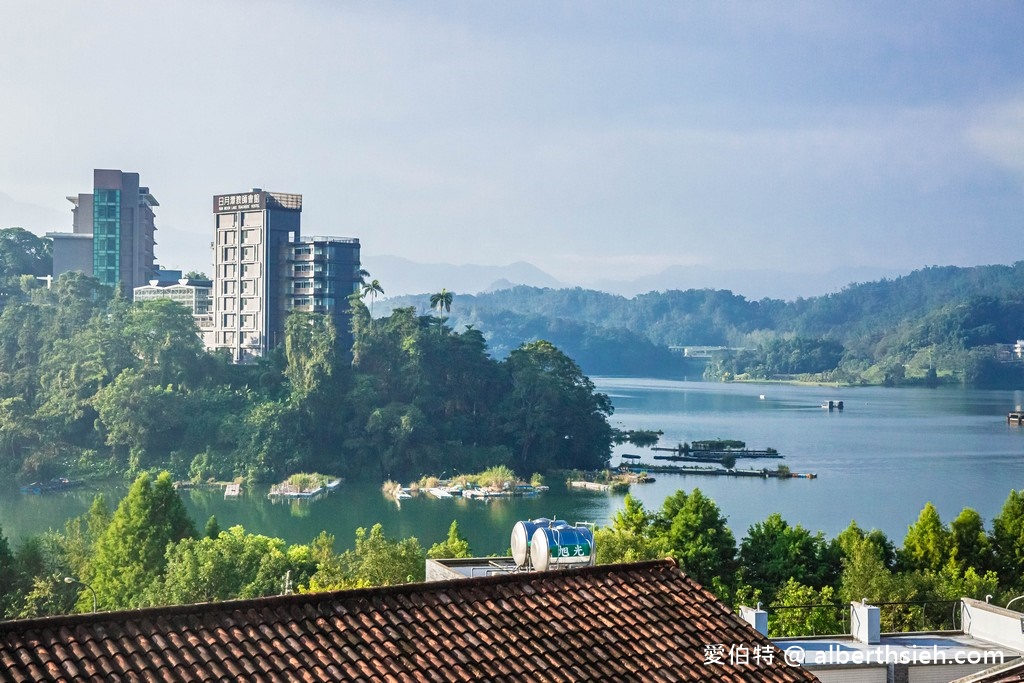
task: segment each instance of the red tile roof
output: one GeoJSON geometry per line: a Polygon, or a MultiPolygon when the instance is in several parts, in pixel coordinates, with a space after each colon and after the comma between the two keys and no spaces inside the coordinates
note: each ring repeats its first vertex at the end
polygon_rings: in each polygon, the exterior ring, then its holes
{"type": "Polygon", "coordinates": [[[84,679],[186,681],[235,680],[270,681],[578,681],[582,680],[799,682],[817,680],[809,671],[787,666],[776,649],[772,661],[730,662],[730,647],[767,654],[770,643],[668,560],[536,573],[525,573],[380,588],[5,622],[0,623],[0,681],[80,680],[84,679]],[[722,663],[706,663],[708,645],[723,645],[722,663]]]}

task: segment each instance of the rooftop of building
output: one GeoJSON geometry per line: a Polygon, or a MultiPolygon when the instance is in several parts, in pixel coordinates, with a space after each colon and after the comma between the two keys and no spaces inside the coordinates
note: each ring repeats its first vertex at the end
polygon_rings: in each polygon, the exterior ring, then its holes
{"type": "Polygon", "coordinates": [[[772,651],[770,642],[682,572],[672,560],[548,571],[508,573],[485,577],[336,592],[4,622],[0,623],[0,668],[10,680],[48,680],[61,677],[77,678],[185,680],[234,679],[259,680],[386,680],[390,681],[475,680],[659,680],[792,682],[817,680],[814,675],[777,657],[748,663],[708,662],[708,644],[772,651]]]}

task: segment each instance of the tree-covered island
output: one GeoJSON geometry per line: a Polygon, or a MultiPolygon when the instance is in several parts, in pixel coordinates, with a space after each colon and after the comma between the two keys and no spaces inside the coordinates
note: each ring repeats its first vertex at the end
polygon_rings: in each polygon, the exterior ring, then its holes
{"type": "MultiPolygon", "coordinates": [[[[167,469],[176,479],[277,481],[295,471],[324,471],[355,478],[412,478],[445,470],[470,472],[501,464],[524,476],[553,469],[596,469],[606,465],[613,435],[607,419],[613,407],[572,360],[547,341],[526,342],[500,361],[490,356],[483,333],[471,327],[457,333],[440,317],[402,308],[374,320],[359,295],[351,297],[353,347],[346,347],[329,317],[295,311],[287,321],[285,343],[274,353],[252,365],[232,365],[227,357],[203,351],[193,316],[178,304],[165,300],[131,303],[87,275],[67,272],[45,287],[30,278],[8,292],[0,319],[0,470],[25,479],[84,473],[128,476],[167,469]]],[[[451,303],[442,297],[438,311],[451,303]]]]}

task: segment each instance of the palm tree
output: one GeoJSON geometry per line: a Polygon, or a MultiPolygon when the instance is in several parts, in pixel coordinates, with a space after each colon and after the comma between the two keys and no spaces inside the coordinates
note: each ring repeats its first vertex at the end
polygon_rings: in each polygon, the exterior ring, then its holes
{"type": "Polygon", "coordinates": [[[371,299],[370,313],[372,319],[373,311],[373,304],[377,295],[384,295],[384,290],[377,279],[373,279],[370,283],[364,283],[361,292],[361,298],[364,298],[369,295],[371,299]]]}
{"type": "MultiPolygon", "coordinates": [[[[443,287],[441,291],[430,296],[430,306],[437,309],[440,316],[442,311],[450,313],[451,306],[454,294],[443,287]]],[[[443,327],[444,319],[442,315],[439,330],[443,327]]]]}
{"type": "Polygon", "coordinates": [[[356,280],[361,284],[365,285],[367,280],[370,276],[370,272],[366,270],[361,268],[356,271],[356,280]]]}

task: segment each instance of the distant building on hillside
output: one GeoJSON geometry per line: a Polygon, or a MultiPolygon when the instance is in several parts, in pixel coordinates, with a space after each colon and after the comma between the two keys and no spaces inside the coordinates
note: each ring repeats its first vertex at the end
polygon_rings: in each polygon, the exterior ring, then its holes
{"type": "Polygon", "coordinates": [[[307,239],[301,237],[302,195],[270,192],[256,188],[248,192],[214,196],[213,208],[215,222],[213,296],[213,334],[207,348],[228,350],[235,362],[246,362],[264,355],[284,341],[285,318],[293,309],[332,315],[339,330],[339,338],[344,339],[348,329],[347,298],[359,285],[359,240],[351,238],[316,237],[307,239]]]}
{"type": "Polygon", "coordinates": [[[147,187],[141,186],[139,174],[109,169],[95,169],[92,192],[67,197],[73,207],[72,233],[47,233],[53,241],[53,275],[71,271],[79,271],[96,277],[101,283],[112,286],[120,285],[128,292],[147,283],[155,275],[157,268],[154,255],[156,226],[153,208],[160,205],[147,187]]]}

